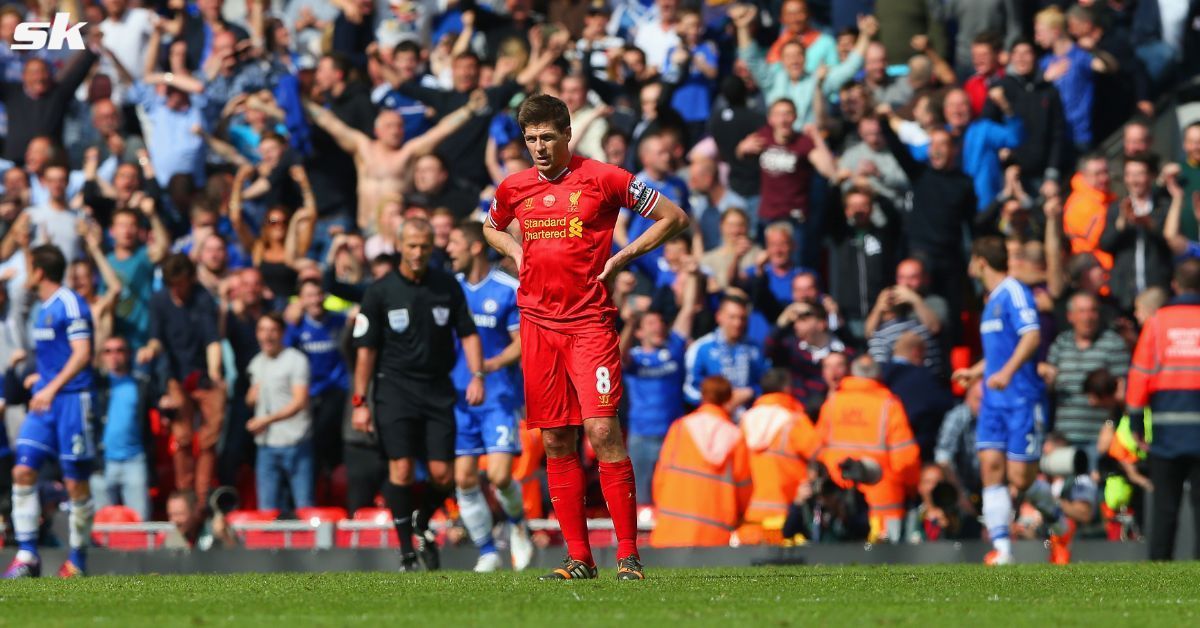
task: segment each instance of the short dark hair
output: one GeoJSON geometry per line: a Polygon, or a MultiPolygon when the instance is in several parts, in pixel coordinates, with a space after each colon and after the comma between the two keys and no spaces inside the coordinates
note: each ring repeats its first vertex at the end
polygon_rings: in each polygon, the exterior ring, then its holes
{"type": "Polygon", "coordinates": [[[994,235],[977,238],[972,244],[971,253],[972,257],[979,257],[985,260],[988,266],[997,272],[1008,272],[1008,257],[1006,244],[1003,238],[994,235]]]}
{"type": "Polygon", "coordinates": [[[468,50],[468,51],[461,52],[454,56],[453,61],[457,61],[465,59],[473,60],[477,65],[482,63],[481,57],[473,52],[468,50]]]}
{"type": "Polygon", "coordinates": [[[258,322],[262,322],[264,320],[268,320],[275,324],[281,331],[286,330],[287,326],[282,314],[274,311],[270,311],[263,314],[259,317],[258,322]]]}
{"type": "Polygon", "coordinates": [[[1155,175],[1158,171],[1159,160],[1157,156],[1151,153],[1143,151],[1126,157],[1125,164],[1136,163],[1143,164],[1147,169],[1150,175],[1155,175]]]}
{"type": "Polygon", "coordinates": [[[275,141],[287,148],[289,140],[274,130],[265,130],[260,137],[260,144],[265,141],[275,141]]]}
{"type": "Polygon", "coordinates": [[[324,292],[324,285],[320,279],[309,277],[299,281],[297,287],[297,295],[301,292],[303,288],[310,285],[315,286],[324,292]]]}
{"type": "Polygon", "coordinates": [[[786,105],[792,108],[793,112],[798,112],[798,109],[795,103],[791,98],[785,97],[781,97],[770,103],[768,110],[772,109],[778,105],[786,105]]]}
{"type": "Polygon", "coordinates": [[[193,262],[186,254],[180,253],[170,255],[162,262],[162,273],[164,282],[168,284],[181,279],[190,278],[194,278],[196,274],[196,268],[193,262]]]}
{"type": "Polygon", "coordinates": [[[458,223],[454,228],[461,232],[468,245],[478,242],[485,242],[483,230],[483,224],[474,220],[465,220],[458,223]]]}
{"type": "Polygon", "coordinates": [[[334,51],[326,54],[324,58],[330,60],[336,70],[340,71],[343,75],[343,80],[348,80],[353,68],[353,66],[348,56],[340,52],[334,51]]]}
{"type": "Polygon", "coordinates": [[[565,103],[556,97],[540,94],[531,97],[523,102],[519,109],[517,119],[519,127],[524,131],[527,127],[542,124],[551,124],[557,131],[564,132],[570,129],[571,123],[570,113],[565,103]]]}
{"type": "Polygon", "coordinates": [[[730,107],[740,107],[745,105],[748,97],[748,89],[744,79],[732,74],[723,79],[720,85],[720,92],[726,99],[730,107]]]}
{"type": "Polygon", "coordinates": [[[602,135],[601,146],[606,145],[609,141],[615,137],[618,137],[623,140],[627,147],[631,144],[631,139],[629,135],[623,131],[617,128],[610,128],[602,135]]]}
{"type": "Polygon", "coordinates": [[[790,372],[786,369],[778,368],[774,368],[767,371],[762,377],[760,383],[763,394],[786,392],[790,388],[791,382],[791,377],[790,372]]]}
{"type": "Polygon", "coordinates": [[[991,31],[985,31],[976,35],[972,41],[972,45],[986,45],[994,52],[999,52],[1003,46],[1003,40],[999,35],[991,31]]]}
{"type": "Polygon", "coordinates": [[[110,224],[115,221],[118,217],[124,216],[131,217],[136,224],[141,225],[141,213],[131,208],[125,207],[116,210],[113,212],[110,224]]]}
{"type": "Polygon", "coordinates": [[[1031,47],[1036,53],[1037,48],[1033,40],[1026,36],[1022,36],[1017,38],[1009,45],[1008,49],[1011,53],[1019,46],[1025,45],[1031,47]]]}
{"type": "Polygon", "coordinates": [[[1175,271],[1173,279],[1177,292],[1194,294],[1200,291],[1200,259],[1192,258],[1179,263],[1175,271]]]}
{"type": "Polygon", "coordinates": [[[67,265],[64,254],[59,248],[51,244],[44,244],[34,248],[31,253],[31,260],[32,268],[42,271],[46,279],[56,283],[62,283],[67,265]]]}
{"type": "Polygon", "coordinates": [[[1110,372],[1105,368],[1100,368],[1089,371],[1086,375],[1082,383],[1081,388],[1082,393],[1086,395],[1093,395],[1099,397],[1111,397],[1116,394],[1118,386],[1118,379],[1110,372]]]}
{"type": "Polygon", "coordinates": [[[718,305],[718,310],[727,303],[731,303],[744,308],[749,308],[749,303],[746,299],[734,294],[726,293],[721,296],[718,305]]]}
{"type": "Polygon", "coordinates": [[[404,40],[396,45],[393,50],[393,54],[410,53],[417,55],[419,57],[421,53],[421,49],[417,42],[410,40],[404,40]]]}
{"type": "Polygon", "coordinates": [[[819,321],[826,322],[828,321],[828,311],[819,299],[806,299],[801,302],[810,307],[813,312],[814,317],[819,321]]]}

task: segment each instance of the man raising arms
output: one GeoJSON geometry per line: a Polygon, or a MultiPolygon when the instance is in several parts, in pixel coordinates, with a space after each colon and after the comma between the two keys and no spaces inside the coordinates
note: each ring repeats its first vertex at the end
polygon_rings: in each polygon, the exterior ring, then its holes
{"type": "Polygon", "coordinates": [[[563,102],[546,94],[529,98],[519,109],[518,122],[535,167],[510,176],[499,185],[483,231],[489,244],[517,262],[520,284],[516,300],[521,312],[521,343],[524,360],[528,428],[541,428],[547,455],[547,474],[551,500],[569,550],[562,567],[541,578],[546,580],[596,578],[597,571],[588,541],[584,508],[585,480],[577,451],[578,431],[583,429],[598,457],[601,483],[617,536],[618,579],[641,580],[644,576],[636,546],[636,505],[634,476],[616,415],[622,391],[616,316],[608,283],[628,263],[657,247],[686,228],[689,220],[681,208],[620,168],[572,155],[568,147],[572,136],[569,111],[563,102]],[[617,254],[609,257],[616,218],[622,206],[656,222],[617,254]],[[515,221],[519,224],[522,242],[506,229],[515,221]]]}
{"type": "MultiPolygon", "coordinates": [[[[315,123],[335,138],[341,148],[354,156],[358,175],[358,203],[357,224],[360,229],[370,232],[377,230],[378,214],[385,199],[401,195],[412,163],[419,157],[430,152],[447,137],[472,118],[488,109],[488,101],[483,91],[478,90],[471,95],[467,104],[442,119],[438,124],[422,135],[405,142],[403,117],[393,110],[382,110],[375,119],[375,139],[344,123],[332,112],[311,101],[305,103],[306,108],[315,123]]],[[[391,237],[397,234],[384,234],[391,237]]]]}

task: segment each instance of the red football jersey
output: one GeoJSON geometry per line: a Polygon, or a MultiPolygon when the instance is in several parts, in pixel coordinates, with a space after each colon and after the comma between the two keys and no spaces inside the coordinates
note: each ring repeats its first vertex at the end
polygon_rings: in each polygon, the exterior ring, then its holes
{"type": "Polygon", "coordinates": [[[546,179],[534,167],[507,177],[497,189],[488,218],[494,229],[503,230],[515,219],[521,231],[523,257],[517,301],[522,317],[544,327],[567,331],[613,325],[616,313],[607,286],[597,280],[612,252],[613,231],[620,209],[626,207],[648,218],[658,201],[658,193],[621,168],[573,155],[566,169],[553,180],[546,179]]]}

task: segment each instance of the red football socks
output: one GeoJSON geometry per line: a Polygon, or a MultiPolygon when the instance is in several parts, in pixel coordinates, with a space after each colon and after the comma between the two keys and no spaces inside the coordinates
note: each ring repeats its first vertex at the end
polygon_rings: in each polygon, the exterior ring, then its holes
{"type": "Polygon", "coordinates": [[[617,560],[638,554],[636,545],[637,527],[637,513],[636,490],[633,469],[629,457],[619,462],[609,463],[599,462],[600,481],[603,495],[607,503],[618,541],[617,552],[617,560]]]}
{"type": "Polygon", "coordinates": [[[585,476],[577,454],[559,458],[547,458],[547,481],[553,507],[571,558],[582,561],[590,566],[595,565],[588,538],[585,510],[585,497],[586,485],[585,476]]]}

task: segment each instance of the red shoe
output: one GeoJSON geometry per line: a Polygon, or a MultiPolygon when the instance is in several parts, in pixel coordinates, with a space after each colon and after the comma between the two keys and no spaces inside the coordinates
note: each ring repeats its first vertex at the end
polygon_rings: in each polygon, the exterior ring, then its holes
{"type": "Polygon", "coordinates": [[[74,563],[69,560],[64,562],[58,571],[57,574],[59,578],[75,578],[84,577],[84,571],[74,563]]]}
{"type": "Polygon", "coordinates": [[[988,566],[998,566],[1011,565],[1014,561],[1011,554],[1002,554],[997,550],[994,549],[985,556],[984,564],[988,566]]]}
{"type": "Polygon", "coordinates": [[[1077,527],[1075,521],[1067,519],[1067,529],[1062,535],[1051,535],[1049,540],[1050,544],[1050,548],[1049,563],[1059,565],[1065,565],[1070,563],[1071,555],[1070,545],[1077,527]]]}

